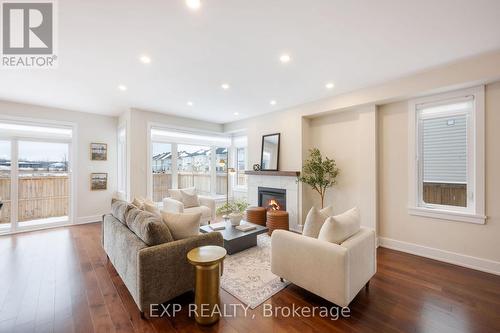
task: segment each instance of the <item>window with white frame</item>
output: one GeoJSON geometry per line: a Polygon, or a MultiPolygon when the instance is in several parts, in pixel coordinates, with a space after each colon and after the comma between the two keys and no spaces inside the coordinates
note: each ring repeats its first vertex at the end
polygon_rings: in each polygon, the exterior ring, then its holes
{"type": "Polygon", "coordinates": [[[484,223],[484,88],[480,87],[421,99],[410,102],[410,213],[418,215],[477,223],[484,223]]]}
{"type": "Polygon", "coordinates": [[[168,196],[168,188],[183,188],[194,187],[200,195],[225,196],[227,192],[227,175],[226,171],[228,159],[228,149],[231,145],[231,138],[227,136],[197,133],[152,127],[151,131],[150,152],[150,195],[155,202],[160,202],[163,198],[168,196]]]}
{"type": "Polygon", "coordinates": [[[245,175],[246,165],[246,152],[247,148],[245,147],[238,147],[240,148],[236,148],[236,186],[239,187],[246,187],[247,185],[247,176],[245,175]]]}

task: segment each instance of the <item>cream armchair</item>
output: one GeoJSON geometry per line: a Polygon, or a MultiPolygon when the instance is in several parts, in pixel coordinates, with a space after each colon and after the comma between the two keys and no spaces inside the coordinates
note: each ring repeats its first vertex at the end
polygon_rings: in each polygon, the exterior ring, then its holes
{"type": "Polygon", "coordinates": [[[333,303],[343,307],[348,305],[358,293],[369,281],[376,271],[376,253],[375,234],[374,230],[362,227],[358,232],[339,245],[325,241],[282,230],[275,230],[272,234],[271,272],[333,303]]]}
{"type": "Polygon", "coordinates": [[[215,200],[211,197],[199,195],[198,197],[200,205],[196,207],[184,208],[184,204],[182,202],[169,197],[163,199],[163,209],[170,212],[179,213],[184,213],[182,212],[191,213],[202,213],[200,224],[203,225],[209,224],[211,222],[215,222],[215,215],[216,209],[215,200]]]}

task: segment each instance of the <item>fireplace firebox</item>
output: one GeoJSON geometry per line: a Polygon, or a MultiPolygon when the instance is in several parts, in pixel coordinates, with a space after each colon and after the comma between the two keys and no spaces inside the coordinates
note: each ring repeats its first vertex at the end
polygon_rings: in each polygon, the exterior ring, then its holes
{"type": "Polygon", "coordinates": [[[258,205],[265,208],[269,210],[279,210],[286,211],[286,190],[284,189],[273,188],[263,187],[258,187],[258,205]]]}

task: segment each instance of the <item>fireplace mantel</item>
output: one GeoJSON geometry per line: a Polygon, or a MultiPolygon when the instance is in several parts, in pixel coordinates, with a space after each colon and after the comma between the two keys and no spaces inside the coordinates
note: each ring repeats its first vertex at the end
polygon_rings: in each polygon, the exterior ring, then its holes
{"type": "Polygon", "coordinates": [[[254,171],[248,170],[244,172],[247,175],[270,176],[295,177],[296,177],[300,175],[300,171],[254,171]]]}

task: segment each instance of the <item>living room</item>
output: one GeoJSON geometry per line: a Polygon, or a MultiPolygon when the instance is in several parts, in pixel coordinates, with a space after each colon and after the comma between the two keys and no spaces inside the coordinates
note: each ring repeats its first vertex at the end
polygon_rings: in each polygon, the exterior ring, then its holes
{"type": "Polygon", "coordinates": [[[0,76],[0,310],[0,332],[193,332],[204,331],[255,332],[307,331],[314,332],[500,332],[500,258],[499,157],[496,128],[500,121],[500,43],[497,1],[313,1],[217,1],[203,0],[94,2],[44,0],[39,2],[1,1],[2,57],[0,76]]]}

